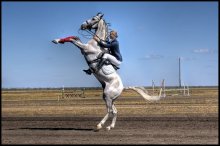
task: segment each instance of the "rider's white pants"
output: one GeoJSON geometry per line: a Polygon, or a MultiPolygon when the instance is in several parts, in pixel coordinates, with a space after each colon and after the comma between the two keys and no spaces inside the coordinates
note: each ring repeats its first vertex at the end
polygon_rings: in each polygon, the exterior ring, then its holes
{"type": "Polygon", "coordinates": [[[117,60],[115,57],[110,54],[105,53],[102,58],[108,59],[111,63],[117,66],[119,66],[121,63],[121,61],[117,60]]]}

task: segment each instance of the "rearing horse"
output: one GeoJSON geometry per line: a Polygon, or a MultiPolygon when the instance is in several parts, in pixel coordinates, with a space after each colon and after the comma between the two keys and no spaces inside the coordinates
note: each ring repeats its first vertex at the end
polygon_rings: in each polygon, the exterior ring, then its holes
{"type": "MultiPolygon", "coordinates": [[[[107,109],[107,113],[97,126],[97,130],[101,129],[104,124],[109,117],[109,116],[113,115],[112,122],[108,127],[107,125],[106,129],[109,130],[115,127],[116,120],[117,116],[117,110],[114,104],[114,101],[119,97],[122,92],[124,88],[122,81],[120,77],[115,70],[111,64],[104,64],[101,69],[96,72],[93,73],[93,74],[101,84],[103,89],[103,99],[105,102],[107,109]]],[[[106,48],[101,48],[98,44],[93,38],[89,40],[87,44],[83,44],[78,37],[71,36],[66,38],[60,39],[56,39],[51,42],[53,42],[57,44],[59,43],[70,42],[77,46],[81,51],[81,52],[84,56],[86,61],[91,69],[94,69],[97,65],[102,56],[107,50],[106,48]]],[[[106,23],[103,18],[104,14],[100,13],[97,14],[97,15],[90,19],[83,22],[81,26],[81,30],[85,30],[87,29],[89,30],[94,29],[95,31],[95,35],[99,37],[101,39],[105,41],[108,35],[108,27],[106,23]]],[[[141,88],[135,87],[128,87],[125,89],[132,89],[137,92],[144,98],[147,100],[159,100],[160,98],[161,93],[162,89],[160,91],[160,95],[158,96],[152,96],[148,95],[146,91],[141,88]]]]}

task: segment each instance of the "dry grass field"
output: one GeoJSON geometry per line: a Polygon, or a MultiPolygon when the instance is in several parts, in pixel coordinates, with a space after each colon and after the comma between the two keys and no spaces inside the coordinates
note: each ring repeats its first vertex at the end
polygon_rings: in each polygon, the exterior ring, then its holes
{"type": "MultiPolygon", "coordinates": [[[[2,91],[2,117],[25,116],[91,116],[103,116],[106,111],[104,102],[102,99],[102,90],[85,90],[84,92],[85,98],[79,97],[80,96],[62,99],[62,90],[20,90],[16,91],[2,91]]],[[[156,102],[152,102],[146,101],[135,92],[131,90],[127,90],[123,91],[122,95],[116,100],[115,104],[118,110],[119,116],[136,116],[143,115],[150,116],[148,115],[157,116],[165,115],[176,116],[181,116],[193,114],[197,114],[201,116],[213,115],[218,114],[218,88],[195,88],[190,90],[190,96],[168,96],[156,102]]],[[[152,94],[150,90],[149,89],[149,94],[152,94]]]]}
{"type": "MultiPolygon", "coordinates": [[[[102,96],[102,90],[96,90],[88,89],[84,90],[85,97],[77,96],[62,98],[62,90],[2,90],[2,143],[5,144],[218,144],[218,87],[215,88],[194,88],[190,89],[190,96],[176,96],[177,93],[167,93],[167,96],[156,102],[150,102],[145,100],[132,90],[125,90],[120,97],[116,100],[115,104],[118,111],[118,120],[114,129],[109,132],[102,130],[98,132],[93,131],[96,125],[106,113],[106,108],[102,96]]],[[[65,93],[69,92],[74,94],[73,90],[69,91],[65,90],[65,93]]],[[[149,94],[153,94],[151,90],[148,90],[149,94]]]]}

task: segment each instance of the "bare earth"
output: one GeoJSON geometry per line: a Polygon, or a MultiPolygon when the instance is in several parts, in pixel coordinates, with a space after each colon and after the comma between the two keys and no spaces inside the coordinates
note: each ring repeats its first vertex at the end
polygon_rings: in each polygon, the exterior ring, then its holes
{"type": "MultiPolygon", "coordinates": [[[[104,115],[106,110],[104,103],[100,97],[77,98],[70,100],[65,100],[57,102],[56,100],[31,100],[29,101],[12,99],[12,93],[2,93],[3,97],[2,104],[2,144],[218,144],[218,104],[217,89],[213,94],[201,96],[196,92],[192,97],[167,97],[156,103],[150,103],[145,101],[140,97],[129,97],[125,95],[119,98],[116,104],[118,111],[118,116],[115,128],[109,131],[104,130],[110,123],[109,119],[103,128],[97,132],[94,131],[95,127],[104,115]],[[7,101],[7,95],[10,95],[11,99],[7,101]]],[[[16,93],[17,97],[22,93],[16,93]]]]}
{"type": "Polygon", "coordinates": [[[93,128],[101,118],[93,117],[88,118],[82,117],[52,118],[29,118],[3,118],[2,125],[2,136],[3,144],[218,144],[218,117],[180,117],[176,118],[174,117],[171,118],[167,117],[119,117],[117,123],[117,127],[111,131],[107,131],[104,129],[98,132],[94,132],[93,128]]]}

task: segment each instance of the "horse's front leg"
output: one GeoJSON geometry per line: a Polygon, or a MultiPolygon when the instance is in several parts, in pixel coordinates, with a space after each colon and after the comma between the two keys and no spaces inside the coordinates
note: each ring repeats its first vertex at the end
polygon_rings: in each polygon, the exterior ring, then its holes
{"type": "Polygon", "coordinates": [[[89,47],[88,46],[87,44],[83,44],[78,37],[72,36],[69,37],[57,39],[52,40],[53,43],[58,44],[59,43],[64,44],[66,42],[70,42],[77,46],[79,48],[85,50],[89,47]]]}
{"type": "Polygon", "coordinates": [[[85,53],[87,49],[88,51],[88,44],[84,44],[79,40],[72,40],[72,43],[82,50],[84,50],[85,53]]]}

